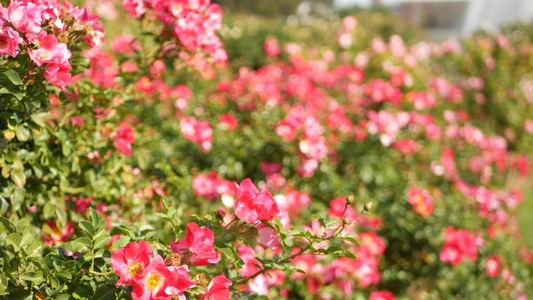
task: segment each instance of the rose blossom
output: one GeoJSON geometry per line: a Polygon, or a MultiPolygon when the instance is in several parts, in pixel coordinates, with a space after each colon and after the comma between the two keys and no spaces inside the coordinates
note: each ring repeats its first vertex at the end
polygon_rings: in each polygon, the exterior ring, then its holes
{"type": "Polygon", "coordinates": [[[132,156],[131,145],[135,140],[135,137],[134,137],[132,128],[128,125],[126,124],[122,124],[117,131],[115,136],[114,137],[114,143],[116,148],[118,152],[123,154],[127,156],[132,156]]]}
{"type": "Polygon", "coordinates": [[[135,278],[135,286],[131,294],[133,299],[145,300],[146,299],[170,299],[171,295],[176,295],[181,299],[185,299],[183,292],[197,284],[190,280],[188,273],[189,269],[185,266],[176,267],[166,266],[161,256],[158,254],[144,270],[141,275],[135,278]]]}
{"type": "Polygon", "coordinates": [[[111,265],[114,270],[121,278],[117,281],[117,287],[125,283],[132,284],[135,278],[141,275],[143,271],[150,263],[150,259],[153,255],[153,250],[149,243],[145,241],[138,242],[131,242],[123,248],[113,251],[111,259],[111,265]]]}
{"type": "Polygon", "coordinates": [[[205,293],[200,300],[228,300],[231,295],[230,291],[228,287],[232,286],[232,282],[226,278],[224,274],[220,275],[212,278],[207,288],[205,293]]]}
{"type": "Polygon", "coordinates": [[[259,191],[248,177],[242,181],[240,186],[235,183],[237,190],[237,198],[235,204],[235,215],[239,218],[248,223],[255,223],[261,220],[265,220],[267,221],[272,220],[272,218],[280,213],[278,206],[271,193],[265,190],[259,191]]]}
{"type": "Polygon", "coordinates": [[[195,223],[187,223],[186,239],[181,239],[178,241],[172,240],[171,245],[171,249],[178,254],[185,260],[189,260],[194,266],[200,266],[218,263],[220,259],[220,251],[216,252],[213,246],[214,240],[214,233],[205,226],[200,227],[195,223]]]}
{"type": "Polygon", "coordinates": [[[7,54],[11,55],[12,57],[16,57],[18,53],[19,48],[19,44],[22,40],[18,32],[14,31],[11,27],[6,27],[0,30],[0,55],[7,54]]]}

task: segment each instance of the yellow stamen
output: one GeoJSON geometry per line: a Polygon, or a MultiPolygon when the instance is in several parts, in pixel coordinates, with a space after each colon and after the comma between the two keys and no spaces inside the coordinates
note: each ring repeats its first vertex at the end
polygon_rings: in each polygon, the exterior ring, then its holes
{"type": "Polygon", "coordinates": [[[161,283],[162,279],[160,275],[157,273],[153,273],[149,275],[148,274],[148,278],[146,282],[146,286],[149,290],[153,291],[156,290],[161,283]]]}
{"type": "Polygon", "coordinates": [[[133,261],[135,262],[130,262],[128,265],[128,271],[127,271],[131,276],[135,277],[141,274],[143,270],[142,264],[138,261],[133,261]]]}

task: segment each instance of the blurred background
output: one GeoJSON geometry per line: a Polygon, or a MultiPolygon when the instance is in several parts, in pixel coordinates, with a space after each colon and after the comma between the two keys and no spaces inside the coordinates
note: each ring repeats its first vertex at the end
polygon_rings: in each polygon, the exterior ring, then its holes
{"type": "Polygon", "coordinates": [[[449,38],[456,38],[461,35],[466,35],[471,34],[480,29],[492,31],[496,30],[505,24],[517,20],[530,20],[533,16],[533,1],[527,0],[337,0],[333,2],[335,8],[357,7],[371,8],[372,6],[381,5],[388,8],[396,14],[409,21],[413,22],[423,28],[425,38],[432,40],[441,40],[449,38]]]}
{"type": "MultiPolygon", "coordinates": [[[[230,68],[235,71],[242,66],[256,69],[269,63],[263,52],[263,42],[269,37],[274,37],[283,45],[289,42],[293,42],[323,51],[338,49],[338,32],[343,17],[351,15],[356,17],[359,30],[358,37],[350,47],[356,51],[364,51],[375,37],[388,41],[392,35],[397,34],[408,44],[415,44],[422,41],[439,43],[451,39],[458,41],[470,40],[475,33],[500,33],[522,35],[529,40],[533,40],[533,0],[303,0],[270,0],[266,1],[212,0],[221,5],[224,11],[223,27],[220,34],[229,56],[230,68]]],[[[525,200],[522,204],[518,221],[523,241],[533,248],[533,178],[528,178],[524,183],[525,200]]]]}

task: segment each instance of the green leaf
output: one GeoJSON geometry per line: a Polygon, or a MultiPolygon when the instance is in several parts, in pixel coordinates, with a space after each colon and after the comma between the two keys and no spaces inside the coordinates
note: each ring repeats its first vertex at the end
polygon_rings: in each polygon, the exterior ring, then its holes
{"type": "Polygon", "coordinates": [[[231,259],[233,259],[233,252],[228,248],[219,248],[218,251],[219,249],[222,253],[222,254],[226,256],[226,258],[231,259]]]}
{"type": "Polygon", "coordinates": [[[21,141],[26,141],[29,139],[30,133],[28,129],[24,126],[22,125],[20,125],[15,128],[15,132],[18,140],[21,141]]]}
{"type": "Polygon", "coordinates": [[[162,196],[161,198],[162,204],[163,204],[165,213],[167,213],[169,206],[169,202],[167,197],[166,196],[162,196]]]}
{"type": "Polygon", "coordinates": [[[38,271],[39,272],[28,271],[30,272],[25,272],[20,275],[19,278],[26,281],[31,281],[37,283],[44,281],[43,275],[42,272],[38,271]]]}
{"type": "Polygon", "coordinates": [[[361,241],[358,239],[351,236],[339,236],[340,239],[348,241],[359,246],[362,246],[361,241]]]}
{"type": "Polygon", "coordinates": [[[3,74],[15,85],[21,85],[22,83],[22,81],[18,73],[11,69],[6,71],[3,74]]]}
{"type": "Polygon", "coordinates": [[[81,237],[71,242],[72,247],[72,251],[79,251],[85,247],[91,248],[92,246],[92,241],[89,239],[85,237],[81,237]]]}
{"type": "Polygon", "coordinates": [[[7,211],[9,205],[7,201],[6,201],[4,197],[0,196],[0,216],[4,215],[7,211]]]}
{"type": "Polygon", "coordinates": [[[80,221],[79,225],[82,230],[84,231],[92,238],[95,232],[95,229],[91,223],[91,222],[86,221],[84,220],[85,221],[80,221]]]}
{"type": "Polygon", "coordinates": [[[17,251],[20,246],[21,242],[21,238],[20,234],[16,233],[10,233],[6,238],[6,242],[14,246],[17,251]]]}
{"type": "Polygon", "coordinates": [[[112,300],[116,299],[115,294],[118,290],[116,286],[114,285],[109,284],[105,284],[98,289],[92,299],[101,300],[112,300]]]}
{"type": "Polygon", "coordinates": [[[62,278],[69,280],[73,279],[72,278],[72,275],[68,272],[64,270],[60,270],[62,271],[57,272],[55,275],[62,278]]]}
{"type": "MultiPolygon", "coordinates": [[[[11,221],[6,218],[2,216],[0,216],[0,221],[8,232],[16,232],[17,230],[16,226],[11,221]]],[[[0,231],[0,233],[4,233],[6,231],[0,231]]]]}
{"type": "Polygon", "coordinates": [[[29,227],[26,227],[23,233],[22,238],[20,243],[20,247],[23,248],[30,244],[34,239],[34,237],[32,233],[31,232],[31,226],[27,226],[29,227]]]}
{"type": "Polygon", "coordinates": [[[341,256],[353,259],[356,259],[357,258],[352,252],[345,250],[341,253],[341,256]]]}
{"type": "Polygon", "coordinates": [[[94,249],[98,249],[107,245],[111,239],[110,235],[106,232],[100,232],[96,237],[95,235],[94,245],[94,249]]]}
{"type": "Polygon", "coordinates": [[[23,171],[24,170],[18,169],[14,170],[12,170],[12,177],[15,184],[18,188],[22,190],[24,186],[26,181],[26,177],[23,171]]]}
{"type": "Polygon", "coordinates": [[[91,207],[89,211],[90,217],[90,221],[92,224],[94,229],[97,229],[100,221],[100,218],[97,212],[92,208],[91,207]]]}
{"type": "Polygon", "coordinates": [[[42,248],[43,244],[42,241],[35,241],[29,245],[26,251],[28,255],[28,257],[36,256],[39,257],[42,255],[42,248]]]}
{"type": "Polygon", "coordinates": [[[118,240],[114,241],[112,246],[113,248],[111,249],[116,249],[125,247],[130,241],[131,239],[129,236],[125,235],[121,235],[118,240]]]}

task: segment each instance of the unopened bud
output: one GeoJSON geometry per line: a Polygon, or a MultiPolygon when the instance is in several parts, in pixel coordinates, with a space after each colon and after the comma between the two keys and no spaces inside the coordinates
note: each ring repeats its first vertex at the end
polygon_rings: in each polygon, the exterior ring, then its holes
{"type": "Polygon", "coordinates": [[[372,202],[369,202],[365,204],[364,207],[364,211],[370,211],[372,207],[372,202]]]}
{"type": "Polygon", "coordinates": [[[343,224],[348,224],[349,222],[349,218],[348,217],[344,217],[342,220],[343,224]]]}
{"type": "Polygon", "coordinates": [[[348,205],[349,203],[350,205],[354,203],[355,199],[353,193],[351,193],[350,196],[348,196],[346,200],[348,205]]]}
{"type": "Polygon", "coordinates": [[[170,266],[180,266],[181,264],[181,256],[177,253],[172,253],[167,256],[164,261],[165,265],[170,266]]]}

